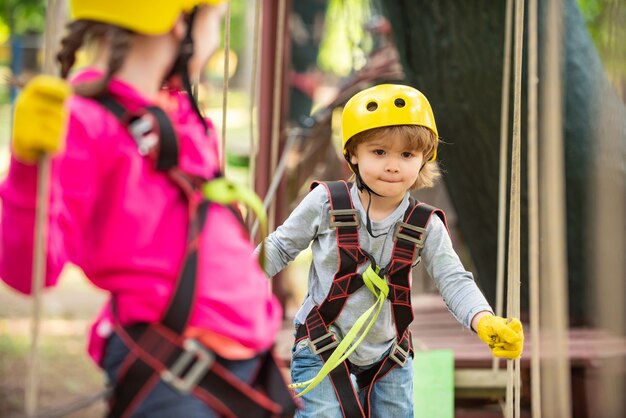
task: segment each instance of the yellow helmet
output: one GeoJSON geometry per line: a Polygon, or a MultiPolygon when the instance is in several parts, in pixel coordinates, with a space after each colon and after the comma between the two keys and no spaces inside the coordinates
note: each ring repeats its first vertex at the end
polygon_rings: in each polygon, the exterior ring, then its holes
{"type": "Polygon", "coordinates": [[[218,4],[225,0],[71,0],[71,15],[73,20],[84,19],[113,24],[135,32],[150,35],[158,35],[168,32],[173,26],[181,12],[191,10],[196,6],[203,4],[218,4]]]}
{"type": "MultiPolygon", "coordinates": [[[[354,135],[367,130],[380,127],[396,125],[416,125],[423,126],[431,130],[435,135],[436,141],[438,141],[438,134],[432,109],[429,102],[423,93],[412,87],[404,85],[388,84],[382,84],[363,90],[352,97],[345,105],[342,116],[342,143],[344,155],[346,151],[346,144],[354,135]]],[[[436,143],[435,150],[430,161],[434,161],[436,157],[436,143]]]]}

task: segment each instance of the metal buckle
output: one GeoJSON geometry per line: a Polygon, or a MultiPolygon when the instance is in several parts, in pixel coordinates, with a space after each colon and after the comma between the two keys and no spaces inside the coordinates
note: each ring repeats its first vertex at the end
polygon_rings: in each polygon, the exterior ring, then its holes
{"type": "Polygon", "coordinates": [[[398,343],[396,340],[389,355],[390,358],[399,365],[399,366],[404,367],[407,361],[409,354],[409,352],[404,350],[398,343]],[[398,357],[397,353],[398,353],[403,357],[402,359],[398,357]]]}
{"type": "Polygon", "coordinates": [[[135,141],[138,147],[139,154],[143,156],[147,155],[158,143],[159,136],[154,131],[154,127],[156,122],[154,118],[149,112],[139,117],[134,118],[128,125],[128,129],[135,141]]]}
{"type": "Polygon", "coordinates": [[[346,227],[351,226],[358,227],[359,225],[360,218],[358,210],[354,209],[339,209],[335,210],[329,210],[330,218],[330,228],[335,229],[338,227],[346,227]],[[334,217],[341,215],[354,215],[354,221],[336,221],[334,217]]]}
{"type": "Polygon", "coordinates": [[[162,380],[169,384],[180,392],[185,394],[190,392],[204,376],[215,360],[215,355],[211,352],[207,350],[197,341],[193,339],[188,339],[183,342],[184,351],[181,355],[175,362],[170,369],[163,370],[160,375],[162,380]]]}
{"type": "Polygon", "coordinates": [[[318,355],[335,347],[339,345],[341,341],[340,337],[331,329],[328,333],[314,340],[309,340],[309,345],[311,349],[314,354],[318,355]],[[330,343],[319,349],[316,346],[316,344],[328,338],[332,338],[333,339],[330,343]]]}
{"type": "Polygon", "coordinates": [[[421,227],[414,226],[410,224],[402,222],[397,222],[394,228],[393,239],[396,240],[400,238],[413,243],[419,248],[423,248],[426,236],[426,229],[421,227]],[[419,238],[415,238],[407,234],[400,232],[400,228],[405,228],[416,232],[420,234],[419,238]]]}

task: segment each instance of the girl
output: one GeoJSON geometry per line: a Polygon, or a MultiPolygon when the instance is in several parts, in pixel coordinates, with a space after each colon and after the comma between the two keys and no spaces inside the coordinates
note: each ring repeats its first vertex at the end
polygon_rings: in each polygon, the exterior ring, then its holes
{"type": "Polygon", "coordinates": [[[298,417],[413,417],[413,377],[411,336],[408,327],[413,318],[410,302],[410,270],[421,258],[453,315],[466,327],[476,330],[497,356],[516,358],[521,354],[523,335],[521,324],[516,318],[508,324],[504,318],[493,316],[491,308],[452,248],[442,211],[411,200],[410,190],[431,186],[439,175],[436,160],[438,135],[430,104],[422,93],[411,87],[399,85],[379,85],[356,94],[345,106],[342,119],[343,152],[354,175],[355,184],[350,187],[342,182],[329,183],[313,189],[279,228],[265,240],[267,260],[266,273],[272,277],[311,243],[313,259],[309,274],[308,293],[295,318],[296,342],[292,350],[291,378],[304,401],[304,409],[298,413],[298,417]]]}
{"type": "Polygon", "coordinates": [[[71,0],[72,21],[58,56],[64,79],[74,64],[76,51],[87,42],[94,42],[97,54],[91,67],[77,73],[72,82],[75,93],[64,108],[63,101],[68,90],[60,79],[40,76],[27,86],[16,106],[12,159],[9,173],[0,190],[3,206],[0,227],[0,276],[9,285],[21,292],[30,293],[37,163],[40,154],[62,151],[52,162],[46,286],[54,286],[65,262],[77,264],[95,285],[110,292],[111,298],[92,327],[89,353],[102,366],[115,389],[110,401],[110,415],[163,417],[264,416],[289,411],[294,407],[268,351],[280,326],[283,313],[254,257],[248,237],[231,207],[203,201],[202,186],[220,184],[218,141],[212,123],[202,117],[191,91],[190,79],[196,79],[218,43],[218,30],[223,9],[216,0],[71,0]],[[67,135],[60,135],[68,113],[67,135]]]}

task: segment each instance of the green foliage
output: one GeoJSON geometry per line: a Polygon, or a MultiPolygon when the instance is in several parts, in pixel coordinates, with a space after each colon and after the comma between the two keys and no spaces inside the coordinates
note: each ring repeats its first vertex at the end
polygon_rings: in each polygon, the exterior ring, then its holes
{"type": "MultiPolygon", "coordinates": [[[[246,7],[248,7],[248,1],[230,1],[230,9],[231,17],[230,26],[230,48],[239,55],[244,48],[244,44],[247,40],[246,13],[246,7]]],[[[222,35],[222,39],[224,39],[224,24],[221,31],[222,35]]]]}
{"type": "Polygon", "coordinates": [[[0,0],[0,20],[9,27],[12,34],[37,33],[43,33],[45,25],[45,0],[0,0]]]}
{"type": "Polygon", "coordinates": [[[371,46],[371,41],[364,29],[364,25],[371,15],[370,5],[368,0],[330,0],[326,17],[326,33],[321,45],[318,60],[319,68],[343,76],[350,74],[354,70],[363,66],[368,52],[367,48],[371,46]]]}
{"type": "Polygon", "coordinates": [[[609,76],[613,80],[625,77],[626,73],[626,33],[626,6],[623,0],[578,0],[578,4],[592,38],[609,76]]]}

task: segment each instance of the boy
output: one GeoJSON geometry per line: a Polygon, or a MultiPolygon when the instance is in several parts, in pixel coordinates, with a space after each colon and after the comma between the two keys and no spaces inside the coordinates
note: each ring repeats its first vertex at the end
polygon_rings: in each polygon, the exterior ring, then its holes
{"type": "Polygon", "coordinates": [[[334,181],[312,189],[281,227],[266,239],[266,273],[272,277],[311,243],[313,259],[309,274],[308,293],[295,318],[296,342],[292,350],[291,374],[293,382],[304,402],[304,410],[297,412],[297,417],[413,416],[413,375],[411,338],[408,326],[414,317],[410,303],[410,270],[421,258],[455,318],[466,327],[476,331],[481,339],[489,344],[495,356],[513,358],[520,357],[523,344],[523,331],[518,319],[510,321],[494,316],[490,306],[452,248],[443,213],[439,210],[412,200],[410,190],[432,186],[439,175],[436,159],[438,135],[430,103],[421,92],[409,86],[385,84],[366,89],[349,100],[344,109],[342,121],[343,153],[354,174],[354,185],[334,181]]]}

